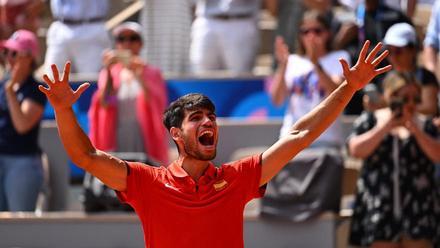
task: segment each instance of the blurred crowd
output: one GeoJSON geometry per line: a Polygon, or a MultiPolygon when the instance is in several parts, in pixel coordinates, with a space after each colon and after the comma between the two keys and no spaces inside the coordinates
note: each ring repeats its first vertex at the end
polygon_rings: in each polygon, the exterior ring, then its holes
{"type": "Polygon", "coordinates": [[[94,93],[89,111],[90,135],[92,142],[100,149],[111,152],[139,152],[147,154],[152,160],[162,164],[168,163],[166,131],[162,125],[162,114],[168,102],[168,95],[164,75],[194,75],[202,77],[214,72],[221,72],[228,76],[252,76],[261,43],[259,23],[263,11],[270,14],[277,22],[273,44],[273,73],[268,76],[268,94],[275,105],[287,104],[280,136],[287,135],[293,123],[325,99],[345,79],[338,59],[355,62],[361,45],[368,39],[373,43],[382,42],[389,53],[386,63],[393,64],[393,70],[354,95],[344,114],[360,116],[355,122],[353,132],[346,142],[341,132],[341,124],[338,120],[312,146],[342,149],[346,144],[349,154],[364,161],[359,180],[350,237],[351,242],[358,245],[387,244],[391,242],[401,242],[429,248],[440,235],[440,190],[435,178],[435,164],[440,158],[437,151],[430,150],[430,145],[438,141],[440,128],[439,111],[438,54],[440,50],[440,1],[431,2],[431,15],[428,26],[415,26],[414,19],[420,1],[414,0],[262,0],[144,0],[138,20],[120,23],[110,30],[106,27],[110,6],[109,0],[0,0],[1,75],[0,88],[0,211],[34,211],[43,179],[41,152],[37,139],[46,99],[37,89],[38,80],[32,75],[39,68],[47,73],[53,63],[61,69],[66,61],[72,61],[72,73],[94,73],[98,75],[98,90],[94,93]],[[53,19],[45,35],[46,43],[45,54],[39,41],[42,13],[49,8],[53,19]]]}

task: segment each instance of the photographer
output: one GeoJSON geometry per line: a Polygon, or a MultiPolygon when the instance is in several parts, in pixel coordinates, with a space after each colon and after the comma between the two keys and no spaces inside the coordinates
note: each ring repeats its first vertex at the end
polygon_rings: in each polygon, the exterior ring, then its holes
{"type": "Polygon", "coordinates": [[[348,139],[348,148],[351,155],[365,160],[360,174],[351,225],[350,244],[357,245],[379,247],[431,247],[437,235],[439,199],[434,178],[434,163],[440,161],[438,131],[433,124],[432,120],[424,118],[417,112],[417,106],[421,101],[421,87],[412,74],[407,74],[392,72],[384,80],[384,96],[387,107],[362,114],[355,123],[352,135],[348,139]]]}
{"type": "MultiPolygon", "coordinates": [[[[438,99],[439,85],[435,75],[426,69],[417,65],[417,59],[419,48],[419,43],[417,39],[417,35],[414,27],[406,23],[397,23],[390,27],[385,35],[384,42],[390,53],[388,59],[391,65],[393,65],[393,71],[401,73],[413,73],[421,87],[421,103],[417,105],[417,112],[430,116],[435,116],[439,114],[439,110],[437,105],[438,99]]],[[[384,106],[385,104],[381,95],[378,89],[374,90],[373,85],[369,85],[364,90],[364,108],[370,110],[374,110],[384,106]]]]}
{"type": "Polygon", "coordinates": [[[104,52],[103,57],[103,68],[100,73],[98,81],[98,89],[94,94],[89,112],[90,130],[90,139],[97,148],[109,152],[144,152],[151,159],[165,165],[168,161],[167,155],[168,149],[166,135],[166,131],[162,124],[162,115],[167,103],[167,95],[164,81],[159,70],[145,63],[139,56],[143,43],[141,38],[142,28],[137,22],[125,22],[115,28],[112,33],[115,41],[115,49],[104,52]]]}

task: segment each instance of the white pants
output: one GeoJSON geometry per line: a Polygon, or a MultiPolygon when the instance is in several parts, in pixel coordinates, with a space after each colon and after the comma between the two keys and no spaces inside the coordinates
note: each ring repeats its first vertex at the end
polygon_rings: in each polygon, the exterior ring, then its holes
{"type": "Polygon", "coordinates": [[[212,19],[211,18],[197,17],[192,26],[192,41],[190,51],[190,60],[192,69],[194,73],[202,73],[215,70],[226,70],[235,74],[252,72],[259,43],[259,33],[257,27],[256,20],[253,18],[226,20],[212,19]]]}
{"type": "Polygon", "coordinates": [[[70,60],[72,64],[72,72],[77,73],[98,73],[102,66],[102,54],[105,48],[110,48],[111,44],[110,38],[104,26],[104,22],[100,22],[78,25],[67,25],[59,21],[55,21],[51,25],[48,31],[47,40],[47,49],[45,57],[45,73],[49,73],[51,64],[55,64],[62,69],[66,61],[70,60]]]}

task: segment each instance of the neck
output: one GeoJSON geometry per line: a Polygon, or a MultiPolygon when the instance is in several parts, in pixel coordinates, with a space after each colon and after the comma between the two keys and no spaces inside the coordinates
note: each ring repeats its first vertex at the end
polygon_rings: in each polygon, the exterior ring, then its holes
{"type": "Polygon", "coordinates": [[[184,169],[193,180],[197,182],[201,176],[202,176],[209,165],[209,161],[205,161],[199,160],[182,155],[180,155],[177,161],[180,166],[184,169]]]}

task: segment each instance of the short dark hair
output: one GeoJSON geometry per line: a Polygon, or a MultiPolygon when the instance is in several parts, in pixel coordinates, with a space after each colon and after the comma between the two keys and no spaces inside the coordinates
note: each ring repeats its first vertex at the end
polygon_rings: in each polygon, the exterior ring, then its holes
{"type": "Polygon", "coordinates": [[[191,111],[197,109],[206,109],[210,111],[215,112],[215,107],[212,101],[206,96],[202,94],[198,93],[191,93],[183,96],[172,102],[168,108],[165,111],[163,115],[163,123],[169,131],[172,127],[176,127],[180,128],[182,123],[185,116],[185,111],[191,111]]]}

